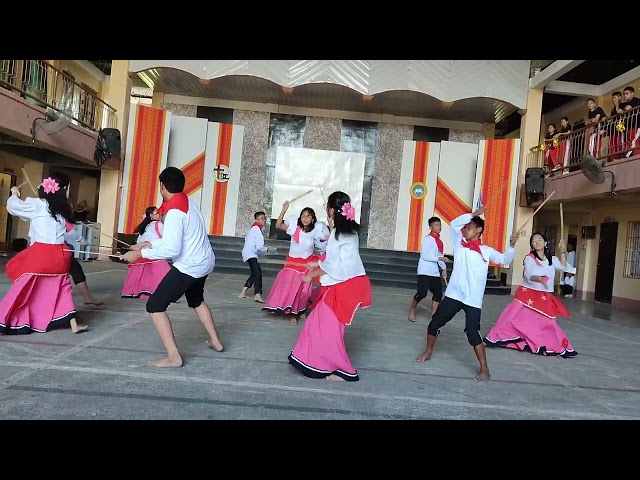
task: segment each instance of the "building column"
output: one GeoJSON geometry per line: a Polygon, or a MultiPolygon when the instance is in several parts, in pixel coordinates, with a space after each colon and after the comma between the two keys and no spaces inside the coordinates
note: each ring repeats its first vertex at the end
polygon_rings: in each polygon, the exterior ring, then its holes
{"type": "MultiPolygon", "coordinates": [[[[527,166],[526,159],[530,149],[539,146],[542,112],[543,89],[529,89],[527,99],[526,111],[521,120],[521,146],[518,182],[519,188],[524,189],[525,174],[527,166]]],[[[533,225],[532,215],[534,208],[523,208],[519,206],[519,197],[515,212],[515,228],[525,222],[529,221],[526,228],[520,232],[521,236],[515,247],[515,258],[507,273],[507,283],[511,285],[512,294],[520,286],[523,273],[523,259],[530,252],[529,239],[533,225]]]]}
{"type": "Polygon", "coordinates": [[[152,100],[152,104],[151,106],[158,109],[162,109],[161,108],[162,103],[164,103],[164,93],[160,92],[154,92],[153,95],[152,100]]]}
{"type": "MultiPolygon", "coordinates": [[[[108,96],[105,101],[116,109],[117,121],[117,127],[121,135],[121,166],[119,171],[106,169],[101,170],[99,199],[97,221],[101,226],[101,231],[110,236],[117,237],[117,233],[121,196],[122,170],[124,166],[129,115],[131,89],[132,83],[129,77],[129,60],[113,60],[108,91],[108,96]]],[[[112,253],[117,245],[113,240],[111,249],[100,249],[102,253],[112,253]]],[[[108,237],[102,237],[101,245],[108,245],[108,237]]],[[[99,257],[103,260],[108,260],[108,257],[99,257]]]]}

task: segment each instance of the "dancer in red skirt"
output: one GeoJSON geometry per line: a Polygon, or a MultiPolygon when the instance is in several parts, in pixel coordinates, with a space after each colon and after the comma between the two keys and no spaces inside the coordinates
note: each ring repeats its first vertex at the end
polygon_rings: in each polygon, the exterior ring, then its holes
{"type": "MultiPolygon", "coordinates": [[[[147,298],[154,293],[159,283],[170,270],[170,265],[165,259],[151,260],[142,257],[128,265],[128,273],[124,283],[121,296],[127,298],[147,298]]],[[[136,243],[151,242],[162,238],[163,225],[159,220],[156,206],[149,206],[145,212],[145,217],[136,229],[138,236],[136,243]]]]}
{"type": "Polygon", "coordinates": [[[505,309],[496,323],[484,340],[486,346],[498,346],[531,352],[536,354],[558,356],[569,358],[578,355],[571,343],[556,322],[556,316],[570,317],[570,314],[562,302],[553,294],[555,273],[557,271],[576,274],[575,267],[567,263],[564,241],[560,241],[559,248],[561,255],[559,259],[551,254],[547,246],[545,237],[540,233],[534,233],[530,239],[531,252],[524,259],[524,278],[522,284],[515,293],[515,298],[505,309]]]}
{"type": "Polygon", "coordinates": [[[325,260],[307,266],[311,271],[305,275],[305,282],[311,282],[313,278],[320,277],[321,293],[306,321],[295,345],[288,358],[291,365],[309,378],[326,378],[331,381],[358,381],[359,377],[347,354],[344,341],[345,326],[350,325],[358,307],[367,309],[371,304],[371,286],[359,254],[359,233],[360,226],[355,220],[355,212],[348,194],[338,191],[330,195],[327,202],[327,214],[331,231],[327,244],[325,260]]]}
{"type": "Polygon", "coordinates": [[[301,315],[305,313],[312,290],[312,285],[304,281],[304,277],[307,272],[307,263],[318,261],[318,257],[314,255],[315,241],[318,233],[315,228],[317,220],[315,212],[312,208],[307,207],[303,209],[298,217],[290,215],[285,222],[284,217],[289,206],[289,201],[283,203],[282,210],[276,222],[276,228],[286,231],[291,237],[289,252],[283,269],[278,273],[262,310],[275,314],[291,315],[291,324],[298,324],[301,315]]]}
{"type": "Polygon", "coordinates": [[[69,182],[65,175],[53,173],[38,186],[38,198],[27,198],[21,201],[19,189],[13,186],[11,190],[12,195],[7,202],[7,209],[10,214],[31,222],[30,229],[31,245],[11,259],[6,266],[6,274],[12,282],[12,286],[0,303],[0,334],[25,334],[35,332],[45,332],[57,328],[70,327],[73,333],[78,333],[87,329],[87,325],[79,325],[75,319],[76,313],[69,276],[72,255],[65,241],[66,226],[71,217],[71,210],[67,201],[66,192],[69,182]]]}

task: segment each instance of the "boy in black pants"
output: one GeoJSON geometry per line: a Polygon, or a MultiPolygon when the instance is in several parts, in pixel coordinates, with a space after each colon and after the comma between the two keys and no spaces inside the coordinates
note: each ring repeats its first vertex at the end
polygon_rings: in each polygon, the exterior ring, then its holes
{"type": "Polygon", "coordinates": [[[270,249],[264,245],[264,238],[262,230],[266,222],[266,216],[265,212],[259,211],[254,214],[254,222],[245,236],[245,241],[242,253],[243,261],[248,263],[251,272],[238,298],[246,298],[246,291],[253,286],[254,290],[254,301],[261,303],[265,303],[261,296],[262,292],[262,272],[258,260],[258,255],[265,253],[270,249]]]}

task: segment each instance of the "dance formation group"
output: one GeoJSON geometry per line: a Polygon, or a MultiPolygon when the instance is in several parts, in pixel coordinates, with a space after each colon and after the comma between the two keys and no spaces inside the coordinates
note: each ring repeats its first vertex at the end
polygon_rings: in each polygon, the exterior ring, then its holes
{"type": "MultiPolygon", "coordinates": [[[[290,364],[307,377],[341,381],[359,381],[358,372],[349,359],[344,342],[345,327],[351,325],[358,308],[368,308],[372,305],[371,285],[359,253],[359,226],[349,195],[336,190],[326,200],[327,224],[318,221],[312,208],[306,207],[299,213],[286,216],[290,202],[285,202],[275,226],[291,237],[289,252],[266,300],[262,299],[262,272],[257,258],[268,251],[262,233],[266,220],[265,212],[256,212],[241,254],[251,272],[239,296],[244,299],[249,288],[253,288],[255,301],[264,304],[263,311],[290,317],[291,324],[298,324],[304,314],[306,319],[288,359],[290,364]]],[[[522,284],[515,293],[513,300],[484,339],[480,335],[481,312],[489,264],[508,265],[514,260],[518,232],[511,237],[509,246],[503,254],[482,243],[484,206],[472,213],[462,215],[451,222],[450,227],[455,263],[444,294],[441,277],[446,277],[448,259],[440,239],[441,221],[436,216],[428,220],[430,231],[423,241],[417,271],[417,290],[409,311],[409,320],[415,323],[417,306],[430,290],[432,294],[431,319],[427,329],[426,350],[414,360],[421,362],[430,360],[440,330],[462,309],[466,315],[465,332],[481,367],[475,380],[488,380],[490,376],[484,344],[568,358],[577,354],[556,321],[557,316],[571,316],[554,294],[555,271],[575,274],[575,268],[568,263],[563,239],[559,244],[560,258],[551,255],[543,235],[535,232],[530,239],[531,252],[525,257],[522,284]]],[[[167,308],[184,296],[189,307],[193,309],[209,335],[208,346],[220,353],[224,348],[218,336],[212,314],[204,299],[205,281],[215,268],[215,257],[199,207],[184,194],[185,177],[181,170],[168,166],[159,176],[162,206],[148,206],[143,220],[137,228],[137,242],[120,258],[128,263],[128,273],[122,291],[122,297],[147,298],[146,307],[166,351],[166,355],[147,364],[156,367],[182,367],[183,361],[175,339],[167,308]]],[[[13,284],[0,303],[0,334],[44,332],[59,328],[70,328],[73,333],[85,332],[88,327],[77,322],[69,275],[77,284],[86,283],[80,264],[73,258],[74,246],[80,242],[80,235],[70,222],[72,211],[67,199],[69,179],[62,173],[52,173],[37,187],[38,197],[21,199],[19,188],[13,187],[7,203],[8,213],[30,222],[30,245],[7,262],[6,273],[13,284]]],[[[100,304],[88,292],[81,288],[86,303],[100,304]]]]}

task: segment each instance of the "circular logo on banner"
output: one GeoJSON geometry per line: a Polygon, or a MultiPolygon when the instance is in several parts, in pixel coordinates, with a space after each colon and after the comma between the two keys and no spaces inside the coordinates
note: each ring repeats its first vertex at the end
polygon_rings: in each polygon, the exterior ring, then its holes
{"type": "Polygon", "coordinates": [[[425,198],[427,194],[427,188],[425,184],[421,182],[417,182],[413,184],[412,184],[410,188],[410,193],[411,197],[417,200],[421,200],[425,198]]]}
{"type": "Polygon", "coordinates": [[[214,176],[214,180],[218,182],[223,183],[227,182],[230,178],[230,170],[227,166],[223,165],[217,165],[213,170],[214,176]]]}

